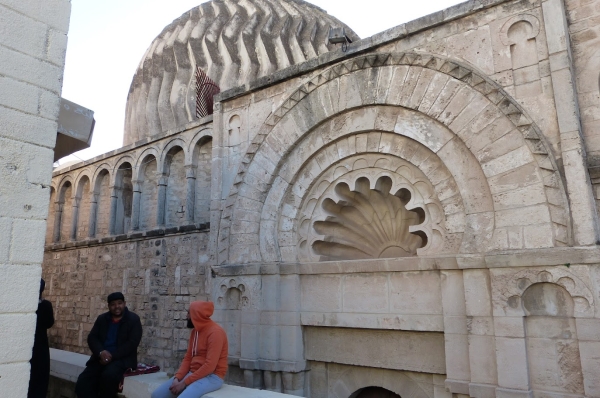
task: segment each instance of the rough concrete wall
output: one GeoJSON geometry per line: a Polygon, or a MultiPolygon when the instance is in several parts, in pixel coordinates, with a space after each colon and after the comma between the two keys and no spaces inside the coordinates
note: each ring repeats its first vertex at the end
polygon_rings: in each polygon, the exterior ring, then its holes
{"type": "Polygon", "coordinates": [[[48,211],[53,153],[56,138],[58,113],[70,12],[70,2],[66,0],[32,0],[28,1],[0,0],[0,121],[0,178],[2,185],[0,192],[0,228],[3,238],[0,244],[0,335],[0,388],[3,396],[19,398],[26,396],[29,376],[29,362],[34,333],[40,272],[48,211]]]}
{"type": "Polygon", "coordinates": [[[50,342],[52,347],[80,353],[89,353],[86,338],[97,316],[101,313],[107,311],[106,296],[113,291],[123,291],[128,307],[140,316],[144,329],[142,342],[139,348],[139,361],[159,365],[167,372],[173,372],[178,366],[185,352],[189,335],[185,320],[188,302],[199,299],[206,299],[204,288],[205,284],[206,266],[198,261],[207,251],[208,233],[192,233],[194,234],[169,236],[161,239],[150,239],[64,251],[46,252],[44,258],[44,276],[48,284],[46,298],[52,302],[55,308],[56,323],[49,331],[50,342]]]}

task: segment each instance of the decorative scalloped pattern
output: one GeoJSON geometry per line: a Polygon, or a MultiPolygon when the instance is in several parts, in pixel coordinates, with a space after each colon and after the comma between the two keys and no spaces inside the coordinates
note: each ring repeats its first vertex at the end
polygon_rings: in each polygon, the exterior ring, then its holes
{"type": "Polygon", "coordinates": [[[265,139],[285,114],[295,107],[304,97],[327,82],[355,71],[374,67],[404,65],[421,67],[443,73],[466,84],[483,95],[502,112],[522,135],[530,151],[542,173],[546,195],[548,199],[554,231],[554,241],[556,246],[568,246],[570,239],[570,217],[563,212],[566,207],[566,195],[555,160],[551,153],[550,146],[539,129],[518,103],[513,99],[495,82],[475,71],[470,67],[460,62],[428,54],[408,53],[382,53],[356,57],[335,65],[319,74],[293,92],[283,104],[269,116],[249,147],[243,158],[230,195],[226,201],[221,223],[219,242],[219,264],[227,261],[228,244],[231,221],[240,186],[243,182],[254,157],[265,139]]]}

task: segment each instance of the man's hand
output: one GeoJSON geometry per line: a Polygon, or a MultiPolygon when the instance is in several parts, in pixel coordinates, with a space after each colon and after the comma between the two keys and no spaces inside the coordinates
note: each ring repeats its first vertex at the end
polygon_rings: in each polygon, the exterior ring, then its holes
{"type": "Polygon", "coordinates": [[[100,363],[104,365],[105,365],[109,364],[112,360],[112,356],[111,353],[106,350],[104,350],[100,352],[100,363]]]}
{"type": "Polygon", "coordinates": [[[177,379],[174,379],[172,384],[170,388],[169,387],[170,392],[174,395],[178,395],[181,394],[186,387],[186,385],[184,381],[177,381],[177,379]]]}

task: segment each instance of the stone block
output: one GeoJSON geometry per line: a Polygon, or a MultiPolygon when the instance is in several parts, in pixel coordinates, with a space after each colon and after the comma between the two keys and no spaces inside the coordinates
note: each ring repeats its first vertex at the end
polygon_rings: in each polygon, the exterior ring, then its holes
{"type": "Polygon", "coordinates": [[[34,313],[37,309],[37,297],[39,292],[39,288],[41,269],[40,265],[12,265],[2,264],[0,267],[0,275],[10,275],[10,278],[0,278],[0,301],[2,304],[1,313],[34,313]]]}
{"type": "Polygon", "coordinates": [[[20,80],[48,90],[58,95],[60,94],[62,83],[62,79],[63,71],[61,67],[48,63],[22,53],[0,46],[0,74],[20,80]]]}
{"type": "Polygon", "coordinates": [[[492,314],[490,285],[489,274],[487,270],[463,270],[464,279],[466,308],[466,316],[491,316],[492,314]]]}
{"type": "MultiPolygon", "coordinates": [[[[16,363],[0,363],[0,373],[3,377],[0,377],[0,389],[5,397],[25,397],[26,386],[28,386],[30,371],[30,366],[29,362],[20,362],[16,363]]],[[[33,331],[31,331],[32,335],[33,331]]]]}
{"type": "Polygon", "coordinates": [[[585,396],[600,396],[600,376],[597,371],[600,367],[600,342],[596,341],[579,341],[579,347],[585,392],[585,396]]]}
{"type": "Polygon", "coordinates": [[[0,45],[17,50],[22,53],[32,56],[39,59],[44,59],[46,54],[46,46],[48,27],[44,24],[28,16],[24,15],[2,5],[0,5],[0,45]],[[21,33],[18,34],[12,34],[17,31],[21,33]]]}
{"type": "Polygon", "coordinates": [[[408,314],[442,314],[442,302],[439,273],[435,272],[421,271],[423,272],[412,272],[394,273],[390,274],[390,311],[393,313],[408,314]]]}
{"type": "Polygon", "coordinates": [[[464,296],[463,274],[462,271],[441,271],[441,289],[443,310],[444,316],[466,316],[466,306],[464,296]]]}
{"type": "Polygon", "coordinates": [[[45,232],[46,222],[42,220],[30,220],[14,219],[11,239],[10,260],[12,263],[31,264],[41,264],[43,260],[43,251],[45,236],[45,232]]]}
{"type": "Polygon", "coordinates": [[[496,357],[498,373],[498,385],[503,388],[522,390],[529,390],[529,381],[526,346],[524,338],[500,337],[496,337],[496,357]]]}
{"type": "Polygon", "coordinates": [[[305,327],[305,354],[307,360],[373,367],[429,373],[445,374],[446,369],[444,347],[444,338],[442,333],[434,333],[334,328],[312,327],[305,327]],[[355,344],[358,340],[362,344],[355,344]],[[354,349],[348,350],[348,346],[354,349]]]}
{"type": "Polygon", "coordinates": [[[26,314],[0,314],[0,349],[3,354],[2,361],[6,363],[15,362],[26,362],[31,358],[36,320],[36,316],[34,312],[26,314]],[[14,332],[18,329],[18,333],[14,332]]]}
{"type": "Polygon", "coordinates": [[[343,281],[343,311],[348,312],[374,312],[379,313],[388,311],[390,305],[388,295],[388,275],[366,274],[346,275],[343,281]]]}
{"type": "Polygon", "coordinates": [[[469,347],[469,355],[471,374],[471,379],[472,383],[489,384],[497,385],[497,368],[495,350],[495,340],[494,336],[468,335],[469,347]]]}
{"type": "Polygon", "coordinates": [[[28,16],[53,27],[65,33],[68,31],[71,7],[71,2],[68,0],[46,0],[42,2],[23,2],[16,0],[3,0],[3,4],[28,16]]]}
{"type": "Polygon", "coordinates": [[[301,277],[301,307],[302,311],[337,312],[342,310],[342,278],[339,276],[319,275],[319,276],[306,275],[301,277]]]}
{"type": "Polygon", "coordinates": [[[37,114],[38,110],[38,103],[40,95],[40,89],[30,84],[26,83],[10,78],[4,77],[0,77],[0,105],[1,105],[32,114],[37,114]]]}
{"type": "Polygon", "coordinates": [[[600,319],[594,318],[576,318],[577,338],[578,336],[579,341],[600,341],[600,319]]]}
{"type": "Polygon", "coordinates": [[[524,328],[523,317],[512,317],[494,316],[494,327],[495,335],[499,337],[515,337],[524,338],[524,328]]]}
{"type": "Polygon", "coordinates": [[[48,32],[47,58],[50,63],[61,66],[65,64],[66,51],[67,47],[67,34],[63,32],[52,29],[51,28],[48,32]]]}

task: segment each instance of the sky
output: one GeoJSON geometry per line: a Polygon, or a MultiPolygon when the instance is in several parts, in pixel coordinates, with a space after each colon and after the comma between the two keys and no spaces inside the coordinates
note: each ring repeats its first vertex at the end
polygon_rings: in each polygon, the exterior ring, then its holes
{"type": "MultiPolygon", "coordinates": [[[[91,147],[60,160],[58,165],[77,160],[86,160],[122,146],[123,139],[125,107],[131,80],[147,48],[164,27],[190,9],[204,2],[200,0],[106,0],[100,1],[72,0],[72,5],[62,97],[94,111],[96,123],[91,147]]],[[[363,39],[403,23],[457,4],[464,0],[424,0],[418,1],[398,0],[309,0],[314,4],[325,10],[349,26],[363,39]]]]}

